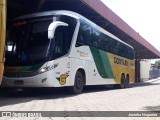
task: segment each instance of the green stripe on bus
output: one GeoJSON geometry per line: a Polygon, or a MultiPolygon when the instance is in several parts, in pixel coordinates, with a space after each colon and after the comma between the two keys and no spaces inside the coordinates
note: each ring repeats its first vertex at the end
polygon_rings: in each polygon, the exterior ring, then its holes
{"type": "Polygon", "coordinates": [[[100,50],[97,49],[93,47],[90,47],[91,52],[97,68],[99,73],[102,78],[114,78],[113,72],[111,66],[107,53],[107,52],[100,50]]]}
{"type": "Polygon", "coordinates": [[[95,62],[97,68],[99,73],[102,78],[108,78],[108,76],[105,70],[104,66],[101,55],[100,54],[99,50],[93,47],[90,47],[91,52],[95,62]]]}
{"type": "Polygon", "coordinates": [[[104,51],[99,50],[102,60],[105,70],[109,78],[114,78],[114,77],[111,66],[107,53],[104,51]]]}
{"type": "Polygon", "coordinates": [[[18,71],[22,72],[25,71],[36,71],[40,69],[43,65],[44,64],[36,64],[38,65],[29,66],[25,66],[21,67],[18,71]]]}
{"type": "Polygon", "coordinates": [[[20,71],[26,71],[31,70],[29,69],[33,66],[24,66],[26,67],[21,67],[20,71]]]}
{"type": "Polygon", "coordinates": [[[30,71],[35,71],[39,69],[43,66],[44,63],[40,64],[34,65],[30,68],[30,71]]]}

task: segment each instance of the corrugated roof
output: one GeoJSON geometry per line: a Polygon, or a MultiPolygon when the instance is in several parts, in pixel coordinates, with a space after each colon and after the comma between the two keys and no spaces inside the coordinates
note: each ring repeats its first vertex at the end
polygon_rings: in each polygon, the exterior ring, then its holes
{"type": "Polygon", "coordinates": [[[114,36],[115,35],[119,37],[126,42],[134,47],[136,52],[136,58],[139,59],[145,59],[160,58],[160,52],[147,41],[134,30],[125,22],[117,15],[105,5],[99,0],[80,0],[83,2],[88,6],[94,10],[108,21],[114,26],[114,29],[119,29],[116,31],[121,31],[120,34],[122,34],[121,32],[123,32],[123,34],[124,35],[119,35],[119,33],[114,32],[114,36]],[[126,40],[125,38],[126,35],[126,40]],[[130,40],[127,40],[128,39],[130,40]]]}

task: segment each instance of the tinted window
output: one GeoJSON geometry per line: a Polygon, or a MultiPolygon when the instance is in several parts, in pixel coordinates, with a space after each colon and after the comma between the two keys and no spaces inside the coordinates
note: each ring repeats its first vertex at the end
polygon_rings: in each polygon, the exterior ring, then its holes
{"type": "Polygon", "coordinates": [[[51,24],[52,20],[46,20],[44,21],[38,21],[31,23],[29,35],[27,39],[26,43],[28,50],[28,51],[30,54],[30,60],[33,61],[37,62],[38,61],[42,59],[45,60],[45,57],[47,57],[47,51],[50,40],[48,38],[48,26],[51,24]]]}
{"type": "Polygon", "coordinates": [[[134,53],[133,49],[120,42],[101,32],[97,29],[91,26],[83,21],[81,21],[81,26],[80,24],[79,32],[76,44],[76,46],[82,45],[86,45],[94,47],[101,50],[115,54],[120,56],[125,57],[129,59],[134,59],[134,53]]]}
{"type": "Polygon", "coordinates": [[[60,21],[64,22],[68,24],[68,26],[61,26],[57,27],[56,32],[55,30],[55,35],[54,39],[53,39],[51,44],[50,53],[51,59],[55,59],[64,55],[67,54],[70,48],[72,40],[76,25],[77,22],[76,19],[73,18],[68,16],[61,16],[59,17],[59,21],[60,21]]]}
{"type": "Polygon", "coordinates": [[[37,63],[45,62],[46,61],[47,49],[49,44],[48,33],[48,26],[52,21],[53,20],[48,18],[48,19],[43,20],[43,19],[21,21],[15,22],[9,31],[7,43],[7,46],[11,48],[10,49],[6,49],[6,60],[5,64],[8,65],[14,66],[23,65],[31,65],[37,63]]]}
{"type": "Polygon", "coordinates": [[[69,50],[76,25],[77,21],[73,18],[68,16],[46,16],[48,17],[28,18],[30,19],[15,21],[13,25],[9,31],[7,36],[6,55],[6,60],[5,64],[7,65],[14,66],[24,66],[36,64],[45,62],[51,60],[56,59],[56,58],[68,53],[69,50]],[[56,29],[55,38],[51,40],[49,39],[48,38],[48,29],[49,25],[53,22],[53,17],[54,17],[58,18],[56,20],[64,22],[68,24],[68,26],[64,28],[65,27],[59,27],[56,29]]]}

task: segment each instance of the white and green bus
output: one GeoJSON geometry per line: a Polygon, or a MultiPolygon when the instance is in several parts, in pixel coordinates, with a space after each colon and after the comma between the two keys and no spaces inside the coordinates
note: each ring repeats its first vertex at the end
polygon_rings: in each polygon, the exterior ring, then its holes
{"type": "Polygon", "coordinates": [[[72,92],[77,94],[82,92],[84,86],[89,85],[105,85],[118,84],[120,88],[125,88],[130,83],[134,83],[134,71],[135,67],[134,56],[134,49],[129,45],[123,42],[119,39],[101,28],[89,20],[75,12],[59,10],[60,11],[53,11],[37,13],[23,16],[15,19],[11,27],[8,32],[7,36],[7,40],[5,68],[2,86],[7,87],[63,87],[70,86],[72,92]]]}

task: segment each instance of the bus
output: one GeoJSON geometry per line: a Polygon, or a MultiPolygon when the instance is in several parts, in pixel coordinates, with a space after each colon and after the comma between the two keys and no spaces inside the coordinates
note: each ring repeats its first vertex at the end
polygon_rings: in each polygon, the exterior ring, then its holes
{"type": "Polygon", "coordinates": [[[6,0],[0,0],[0,86],[1,84],[3,75],[4,65],[4,53],[5,39],[6,25],[6,0]]]}
{"type": "Polygon", "coordinates": [[[127,87],[129,83],[134,83],[134,72],[135,66],[134,55],[134,51],[133,47],[125,43],[118,38],[113,35],[100,27],[86,18],[77,13],[71,11],[61,10],[57,10],[59,11],[54,11],[35,13],[19,17],[14,20],[12,25],[8,32],[7,39],[7,43],[5,67],[3,80],[2,85],[6,87],[69,87],[71,92],[77,94],[82,93],[84,86],[91,85],[117,85],[121,88],[127,87]]]}

